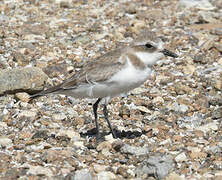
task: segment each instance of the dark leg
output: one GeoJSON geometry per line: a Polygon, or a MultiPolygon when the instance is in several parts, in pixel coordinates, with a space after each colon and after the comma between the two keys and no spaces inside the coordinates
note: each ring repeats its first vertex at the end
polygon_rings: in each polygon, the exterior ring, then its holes
{"type": "Polygon", "coordinates": [[[104,104],[103,107],[103,111],[105,119],[107,122],[113,136],[113,138],[117,138],[117,137],[114,131],[108,118],[108,112],[106,104],[104,104]]]}
{"type": "Polygon", "coordinates": [[[98,105],[101,100],[101,98],[96,99],[98,100],[93,104],[93,109],[95,120],[96,127],[97,135],[99,134],[99,127],[97,117],[97,113],[98,105]]]}

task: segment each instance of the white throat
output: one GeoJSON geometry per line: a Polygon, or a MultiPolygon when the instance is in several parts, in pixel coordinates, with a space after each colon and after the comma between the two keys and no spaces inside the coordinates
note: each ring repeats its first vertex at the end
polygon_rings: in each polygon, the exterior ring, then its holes
{"type": "Polygon", "coordinates": [[[162,53],[158,52],[151,53],[145,52],[137,52],[135,53],[138,58],[146,65],[153,65],[164,56],[162,53]]]}

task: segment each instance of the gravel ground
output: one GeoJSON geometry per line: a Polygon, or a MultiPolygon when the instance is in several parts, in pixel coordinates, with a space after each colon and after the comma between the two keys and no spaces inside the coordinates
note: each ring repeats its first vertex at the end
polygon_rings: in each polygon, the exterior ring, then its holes
{"type": "Polygon", "coordinates": [[[221,98],[222,82],[222,1],[216,0],[169,0],[131,0],[118,1],[110,0],[99,1],[75,0],[3,0],[0,4],[0,133],[0,179],[18,179],[22,180],[53,179],[97,180],[112,179],[163,179],[172,180],[195,179],[222,179],[222,102],[221,98]],[[144,85],[132,91],[123,97],[113,98],[108,107],[110,114],[110,121],[120,134],[119,139],[113,139],[103,118],[101,109],[99,109],[99,121],[105,137],[104,141],[96,145],[94,137],[89,136],[90,132],[94,127],[94,121],[92,113],[92,104],[96,101],[87,99],[81,100],[59,95],[52,95],[45,97],[41,97],[29,102],[28,95],[37,92],[43,88],[57,84],[72,74],[77,73],[84,63],[93,59],[113,49],[126,45],[146,29],[154,31],[162,38],[168,48],[180,56],[176,59],[168,58],[161,61],[155,66],[152,76],[144,85]]]}

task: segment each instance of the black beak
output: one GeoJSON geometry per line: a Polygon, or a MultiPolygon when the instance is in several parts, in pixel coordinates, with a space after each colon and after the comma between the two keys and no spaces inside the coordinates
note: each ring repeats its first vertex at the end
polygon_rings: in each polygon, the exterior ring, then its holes
{"type": "Polygon", "coordinates": [[[165,56],[169,56],[175,58],[179,57],[178,56],[177,54],[173,53],[173,52],[166,49],[165,49],[161,51],[165,56]]]}

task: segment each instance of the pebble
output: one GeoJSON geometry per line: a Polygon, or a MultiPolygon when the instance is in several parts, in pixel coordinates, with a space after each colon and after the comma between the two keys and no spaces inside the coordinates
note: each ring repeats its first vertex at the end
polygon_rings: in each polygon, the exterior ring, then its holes
{"type": "Polygon", "coordinates": [[[20,113],[18,115],[19,118],[22,117],[35,118],[37,116],[37,112],[35,111],[29,110],[25,110],[20,113]]]}
{"type": "Polygon", "coordinates": [[[105,149],[107,149],[109,152],[111,150],[112,146],[110,142],[106,141],[99,143],[97,147],[96,148],[97,151],[101,151],[105,149]]]}
{"type": "Polygon", "coordinates": [[[175,161],[178,162],[183,162],[188,160],[188,159],[185,153],[183,153],[185,152],[181,153],[175,157],[175,161]]]}
{"type": "Polygon", "coordinates": [[[222,108],[218,108],[214,111],[213,111],[212,115],[212,119],[218,119],[222,118],[222,108]]]}
{"type": "Polygon", "coordinates": [[[53,176],[53,174],[51,170],[49,168],[40,166],[34,166],[28,165],[29,171],[28,169],[27,174],[32,175],[43,175],[51,177],[53,176]]]}
{"type": "Polygon", "coordinates": [[[166,177],[166,180],[185,180],[185,178],[180,176],[180,175],[177,174],[173,172],[169,174],[170,175],[166,177]]]}
{"type": "Polygon", "coordinates": [[[73,6],[72,7],[73,0],[56,0],[55,2],[60,5],[61,8],[72,8],[73,6]]]}
{"type": "Polygon", "coordinates": [[[120,148],[120,149],[122,153],[134,155],[138,156],[143,155],[145,155],[149,153],[148,148],[144,147],[138,147],[132,146],[125,144],[120,148]]]}
{"type": "Polygon", "coordinates": [[[105,169],[108,167],[106,166],[97,164],[93,164],[93,167],[96,173],[102,172],[106,170],[105,169]]]}
{"type": "Polygon", "coordinates": [[[130,92],[135,95],[140,94],[146,92],[146,89],[144,88],[139,87],[134,89],[130,92]]]}
{"type": "Polygon", "coordinates": [[[174,103],[170,106],[169,107],[170,109],[175,111],[176,112],[184,113],[188,111],[188,109],[189,109],[187,105],[183,104],[179,104],[176,102],[174,103]]]}
{"type": "Polygon", "coordinates": [[[116,175],[111,172],[107,171],[101,171],[103,172],[99,172],[97,175],[97,179],[100,180],[115,180],[117,178],[116,175]]]}
{"type": "Polygon", "coordinates": [[[216,122],[209,123],[202,126],[197,127],[196,130],[199,130],[204,132],[205,133],[206,133],[212,130],[214,131],[218,130],[218,122],[214,121],[216,122]]]}
{"type": "Polygon", "coordinates": [[[196,8],[202,10],[207,10],[205,11],[210,10],[211,10],[215,9],[211,3],[207,0],[180,0],[179,3],[179,4],[188,8],[192,8],[190,7],[196,8]]]}
{"type": "Polygon", "coordinates": [[[164,103],[164,99],[161,97],[155,97],[152,101],[153,104],[160,105],[164,103]]]}
{"type": "Polygon", "coordinates": [[[136,106],[136,109],[141,110],[139,111],[147,113],[151,114],[151,111],[147,108],[144,106],[136,106]]]}
{"type": "Polygon", "coordinates": [[[0,138],[0,146],[8,146],[12,145],[12,140],[6,137],[2,136],[0,138]]]}
{"type": "Polygon", "coordinates": [[[66,119],[67,118],[65,114],[63,113],[56,113],[58,114],[53,114],[52,118],[57,121],[61,121],[66,119]]]}
{"type": "Polygon", "coordinates": [[[87,169],[80,169],[82,170],[77,170],[75,173],[74,177],[72,177],[76,180],[92,180],[93,179],[91,174],[89,170],[87,169]]]}

